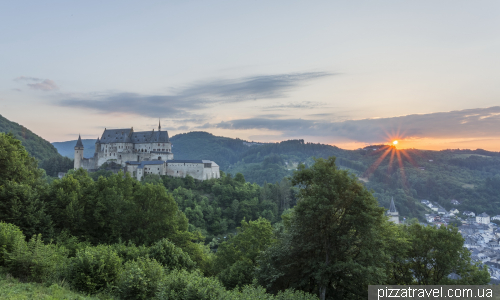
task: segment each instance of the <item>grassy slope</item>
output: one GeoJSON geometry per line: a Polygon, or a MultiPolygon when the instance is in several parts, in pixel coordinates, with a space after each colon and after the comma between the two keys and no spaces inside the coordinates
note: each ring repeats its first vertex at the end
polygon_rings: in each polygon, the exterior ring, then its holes
{"type": "Polygon", "coordinates": [[[34,283],[23,283],[16,279],[4,274],[0,275],[0,299],[13,300],[36,299],[57,300],[62,299],[89,300],[96,300],[100,298],[87,296],[71,291],[68,289],[55,284],[48,287],[42,284],[34,283]]]}

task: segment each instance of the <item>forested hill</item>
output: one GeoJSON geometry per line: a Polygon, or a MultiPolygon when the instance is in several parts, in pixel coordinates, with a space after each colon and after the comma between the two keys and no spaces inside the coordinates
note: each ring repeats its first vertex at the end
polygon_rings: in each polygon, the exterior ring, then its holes
{"type": "MultiPolygon", "coordinates": [[[[171,137],[175,159],[210,159],[220,165],[222,171],[232,174],[242,173],[247,181],[260,184],[280,182],[284,177],[291,176],[299,163],[305,163],[307,167],[313,164],[313,157],[322,158],[337,156],[336,164],[341,168],[346,169],[362,179],[367,187],[373,190],[380,204],[388,208],[391,197],[395,199],[397,209],[402,216],[422,218],[424,213],[429,212],[419,201],[425,199],[438,203],[447,209],[451,208],[450,200],[455,199],[462,203],[457,207],[460,211],[469,210],[478,213],[486,212],[492,216],[500,213],[500,153],[481,150],[450,150],[438,151],[410,150],[398,151],[400,158],[394,153],[393,164],[389,164],[391,158],[390,154],[380,161],[376,168],[377,162],[390,147],[381,145],[376,145],[359,150],[344,150],[334,146],[304,142],[303,140],[292,140],[275,143],[249,143],[242,140],[216,136],[205,132],[191,132],[171,137]]],[[[72,153],[75,141],[66,142],[72,153]]],[[[93,140],[88,140],[89,150],[93,153],[93,140]]]]}
{"type": "Polygon", "coordinates": [[[214,161],[219,165],[222,170],[227,170],[230,165],[235,163],[240,160],[241,155],[247,151],[249,147],[244,145],[244,140],[215,136],[206,132],[191,132],[189,133],[179,134],[174,136],[170,139],[173,145],[172,150],[174,154],[174,159],[205,159],[214,161]]]}
{"type": "Polygon", "coordinates": [[[19,139],[29,154],[39,160],[39,167],[45,169],[46,173],[51,176],[57,176],[58,172],[65,172],[73,167],[73,162],[69,159],[60,155],[56,147],[20,124],[13,122],[0,115],[0,132],[7,133],[11,133],[18,139],[19,139]]]}
{"type": "Polygon", "coordinates": [[[40,137],[25,127],[17,123],[10,121],[2,116],[0,114],[0,132],[9,133],[9,132],[13,133],[16,138],[20,140],[27,151],[33,156],[39,160],[44,160],[58,155],[57,149],[49,142],[40,137]]]}

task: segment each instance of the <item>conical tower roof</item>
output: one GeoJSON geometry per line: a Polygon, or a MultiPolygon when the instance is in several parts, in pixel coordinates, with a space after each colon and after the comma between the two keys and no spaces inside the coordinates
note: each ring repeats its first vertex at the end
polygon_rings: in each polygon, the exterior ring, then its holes
{"type": "Polygon", "coordinates": [[[82,142],[80,134],[79,137],[75,147],[83,147],[83,143],[82,142]]]}
{"type": "Polygon", "coordinates": [[[96,144],[100,143],[100,141],[99,136],[96,141],[96,144]]]}
{"type": "Polygon", "coordinates": [[[396,210],[394,202],[393,197],[391,197],[391,201],[390,205],[389,212],[397,212],[397,210],[396,210]]]}

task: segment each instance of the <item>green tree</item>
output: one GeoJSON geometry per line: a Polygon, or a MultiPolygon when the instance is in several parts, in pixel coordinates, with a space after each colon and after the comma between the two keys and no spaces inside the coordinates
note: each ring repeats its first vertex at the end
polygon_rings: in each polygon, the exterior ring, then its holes
{"type": "Polygon", "coordinates": [[[264,252],[260,260],[259,281],[272,292],[293,288],[319,294],[321,299],[357,299],[366,298],[368,284],[383,283],[385,278],[384,228],[387,221],[384,215],[384,209],[379,206],[373,195],[362,186],[355,177],[344,170],[339,170],[335,164],[335,157],[327,159],[316,159],[314,165],[307,169],[304,165],[300,165],[292,180],[293,184],[301,187],[297,206],[284,218],[285,230],[279,241],[264,252]]]}
{"type": "Polygon", "coordinates": [[[43,171],[37,168],[37,160],[31,157],[18,140],[11,134],[0,133],[0,219],[18,226],[26,236],[31,236],[36,233],[42,233],[47,237],[51,236],[52,227],[50,217],[47,213],[47,209],[45,204],[41,199],[41,195],[45,192],[46,186],[42,179],[43,171]]]}
{"type": "Polygon", "coordinates": [[[408,285],[413,284],[429,285],[452,284],[460,284],[483,285],[489,283],[490,277],[486,267],[481,267],[471,262],[470,253],[463,245],[464,240],[456,227],[450,226],[442,226],[438,228],[431,226],[422,226],[418,224],[413,224],[409,226],[398,226],[396,235],[407,241],[398,244],[391,248],[392,253],[398,251],[397,260],[393,254],[394,268],[400,271],[399,274],[411,274],[414,276],[403,276],[398,277],[393,274],[389,275],[391,283],[396,284],[404,284],[408,285]],[[451,279],[447,276],[453,273],[457,274],[461,279],[451,279]]]}
{"type": "Polygon", "coordinates": [[[254,270],[257,265],[257,258],[260,252],[267,248],[273,242],[272,233],[272,228],[270,222],[262,217],[257,220],[251,221],[242,220],[241,225],[238,229],[237,235],[229,240],[220,244],[217,250],[216,257],[214,264],[217,276],[227,288],[241,287],[252,283],[254,276],[254,270]]]}

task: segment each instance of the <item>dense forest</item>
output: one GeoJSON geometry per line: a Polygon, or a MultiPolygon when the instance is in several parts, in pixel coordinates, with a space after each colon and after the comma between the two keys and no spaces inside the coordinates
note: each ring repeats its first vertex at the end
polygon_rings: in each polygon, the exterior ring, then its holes
{"type": "Polygon", "coordinates": [[[201,181],[190,178],[177,178],[150,176],[138,181],[123,173],[114,174],[105,170],[95,179],[82,169],[69,171],[62,179],[48,180],[14,134],[0,134],[0,245],[4,249],[0,256],[0,291],[28,285],[34,289],[73,296],[78,293],[101,299],[358,299],[366,299],[368,284],[485,284],[489,282],[487,268],[471,262],[470,253],[463,246],[463,240],[456,227],[425,227],[413,221],[406,225],[395,225],[389,222],[372,193],[351,173],[336,166],[336,157],[315,160],[308,166],[300,163],[292,177],[278,183],[261,186],[247,182],[241,172],[234,176],[223,173],[221,178],[201,181]],[[459,279],[448,277],[452,272],[458,275],[459,279]]]}

